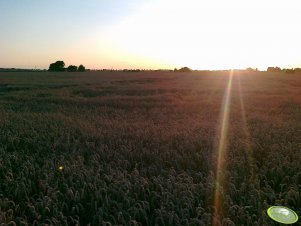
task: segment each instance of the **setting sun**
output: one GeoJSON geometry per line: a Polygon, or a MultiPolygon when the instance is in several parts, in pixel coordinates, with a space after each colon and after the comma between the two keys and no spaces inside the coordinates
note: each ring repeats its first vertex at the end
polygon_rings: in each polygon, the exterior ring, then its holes
{"type": "MultiPolygon", "coordinates": [[[[162,62],[157,66],[164,67],[187,65],[195,69],[245,68],[249,66],[265,69],[269,65],[292,66],[297,66],[300,61],[301,46],[298,41],[301,37],[301,33],[297,28],[301,17],[298,11],[298,1],[291,1],[289,5],[283,1],[240,1],[236,0],[226,1],[203,1],[191,0],[187,1],[173,0],[166,1],[154,1],[145,6],[135,13],[114,26],[110,27],[107,34],[114,45],[130,56],[146,57],[150,60],[156,60],[162,62]]],[[[134,65],[141,66],[145,62],[138,62],[134,65]]]]}

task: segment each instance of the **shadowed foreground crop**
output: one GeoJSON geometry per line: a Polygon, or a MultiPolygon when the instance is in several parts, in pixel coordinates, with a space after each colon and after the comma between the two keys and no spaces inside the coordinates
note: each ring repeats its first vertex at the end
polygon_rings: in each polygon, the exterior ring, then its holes
{"type": "Polygon", "coordinates": [[[260,72],[242,73],[234,72],[227,107],[228,113],[227,133],[222,133],[226,94],[230,76],[228,72],[193,72],[189,73],[149,72],[129,73],[107,72],[71,73],[26,72],[20,73],[0,73],[0,222],[21,225],[89,225],[277,225],[265,215],[270,205],[285,205],[301,214],[301,74],[267,73],[260,72]],[[224,137],[225,141],[222,148],[220,142],[224,137]]]}

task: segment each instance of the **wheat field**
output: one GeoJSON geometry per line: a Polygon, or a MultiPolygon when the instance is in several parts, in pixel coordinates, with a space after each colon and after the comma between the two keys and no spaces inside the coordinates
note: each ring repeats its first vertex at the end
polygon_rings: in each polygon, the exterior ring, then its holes
{"type": "Polygon", "coordinates": [[[11,72],[0,72],[0,223],[11,225],[210,225],[277,225],[265,215],[267,208],[272,205],[286,205],[301,215],[301,74],[234,71],[232,75],[228,72],[192,72],[186,73],[144,71],[140,72],[87,72],[83,73],[11,72]]]}

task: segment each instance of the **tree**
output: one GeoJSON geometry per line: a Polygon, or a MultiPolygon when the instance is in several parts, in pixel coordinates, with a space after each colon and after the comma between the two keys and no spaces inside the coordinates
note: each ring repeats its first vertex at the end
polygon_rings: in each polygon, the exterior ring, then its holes
{"type": "Polygon", "coordinates": [[[73,65],[69,65],[71,66],[68,66],[67,71],[70,72],[76,72],[77,70],[77,66],[73,65]]]}
{"type": "Polygon", "coordinates": [[[282,71],[280,67],[268,67],[267,70],[269,72],[281,72],[282,71]]]}
{"type": "Polygon", "coordinates": [[[296,68],[295,67],[294,72],[299,73],[301,73],[301,68],[296,68]]]}
{"type": "Polygon", "coordinates": [[[180,72],[188,72],[193,71],[189,68],[187,67],[183,67],[178,70],[180,72]]]}
{"type": "Polygon", "coordinates": [[[84,66],[82,65],[81,64],[78,68],[79,73],[80,72],[84,72],[86,70],[84,66]]]}
{"type": "Polygon", "coordinates": [[[249,67],[245,69],[247,72],[253,72],[258,71],[258,68],[254,68],[256,69],[249,67]]]}
{"type": "Polygon", "coordinates": [[[295,73],[295,70],[293,69],[284,69],[286,73],[291,74],[295,73]]]}
{"type": "Polygon", "coordinates": [[[65,70],[64,65],[65,67],[65,63],[62,61],[57,61],[54,63],[50,64],[48,71],[63,71],[65,70]]]}

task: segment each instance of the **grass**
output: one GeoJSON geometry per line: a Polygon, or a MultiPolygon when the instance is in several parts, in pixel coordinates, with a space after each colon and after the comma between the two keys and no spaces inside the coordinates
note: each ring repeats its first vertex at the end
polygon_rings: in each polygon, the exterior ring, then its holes
{"type": "Polygon", "coordinates": [[[216,172],[218,161],[218,149],[223,100],[230,75],[225,72],[195,72],[189,73],[155,72],[123,73],[115,72],[59,73],[36,72],[11,73],[0,73],[0,223],[23,225],[185,225],[276,225],[266,215],[267,208],[272,205],[286,205],[301,215],[301,80],[301,74],[290,74],[258,72],[250,73],[235,72],[231,91],[229,124],[226,149],[221,170],[216,172]],[[215,192],[220,204],[215,205],[215,192]],[[217,182],[218,174],[221,179],[217,182]]]}

